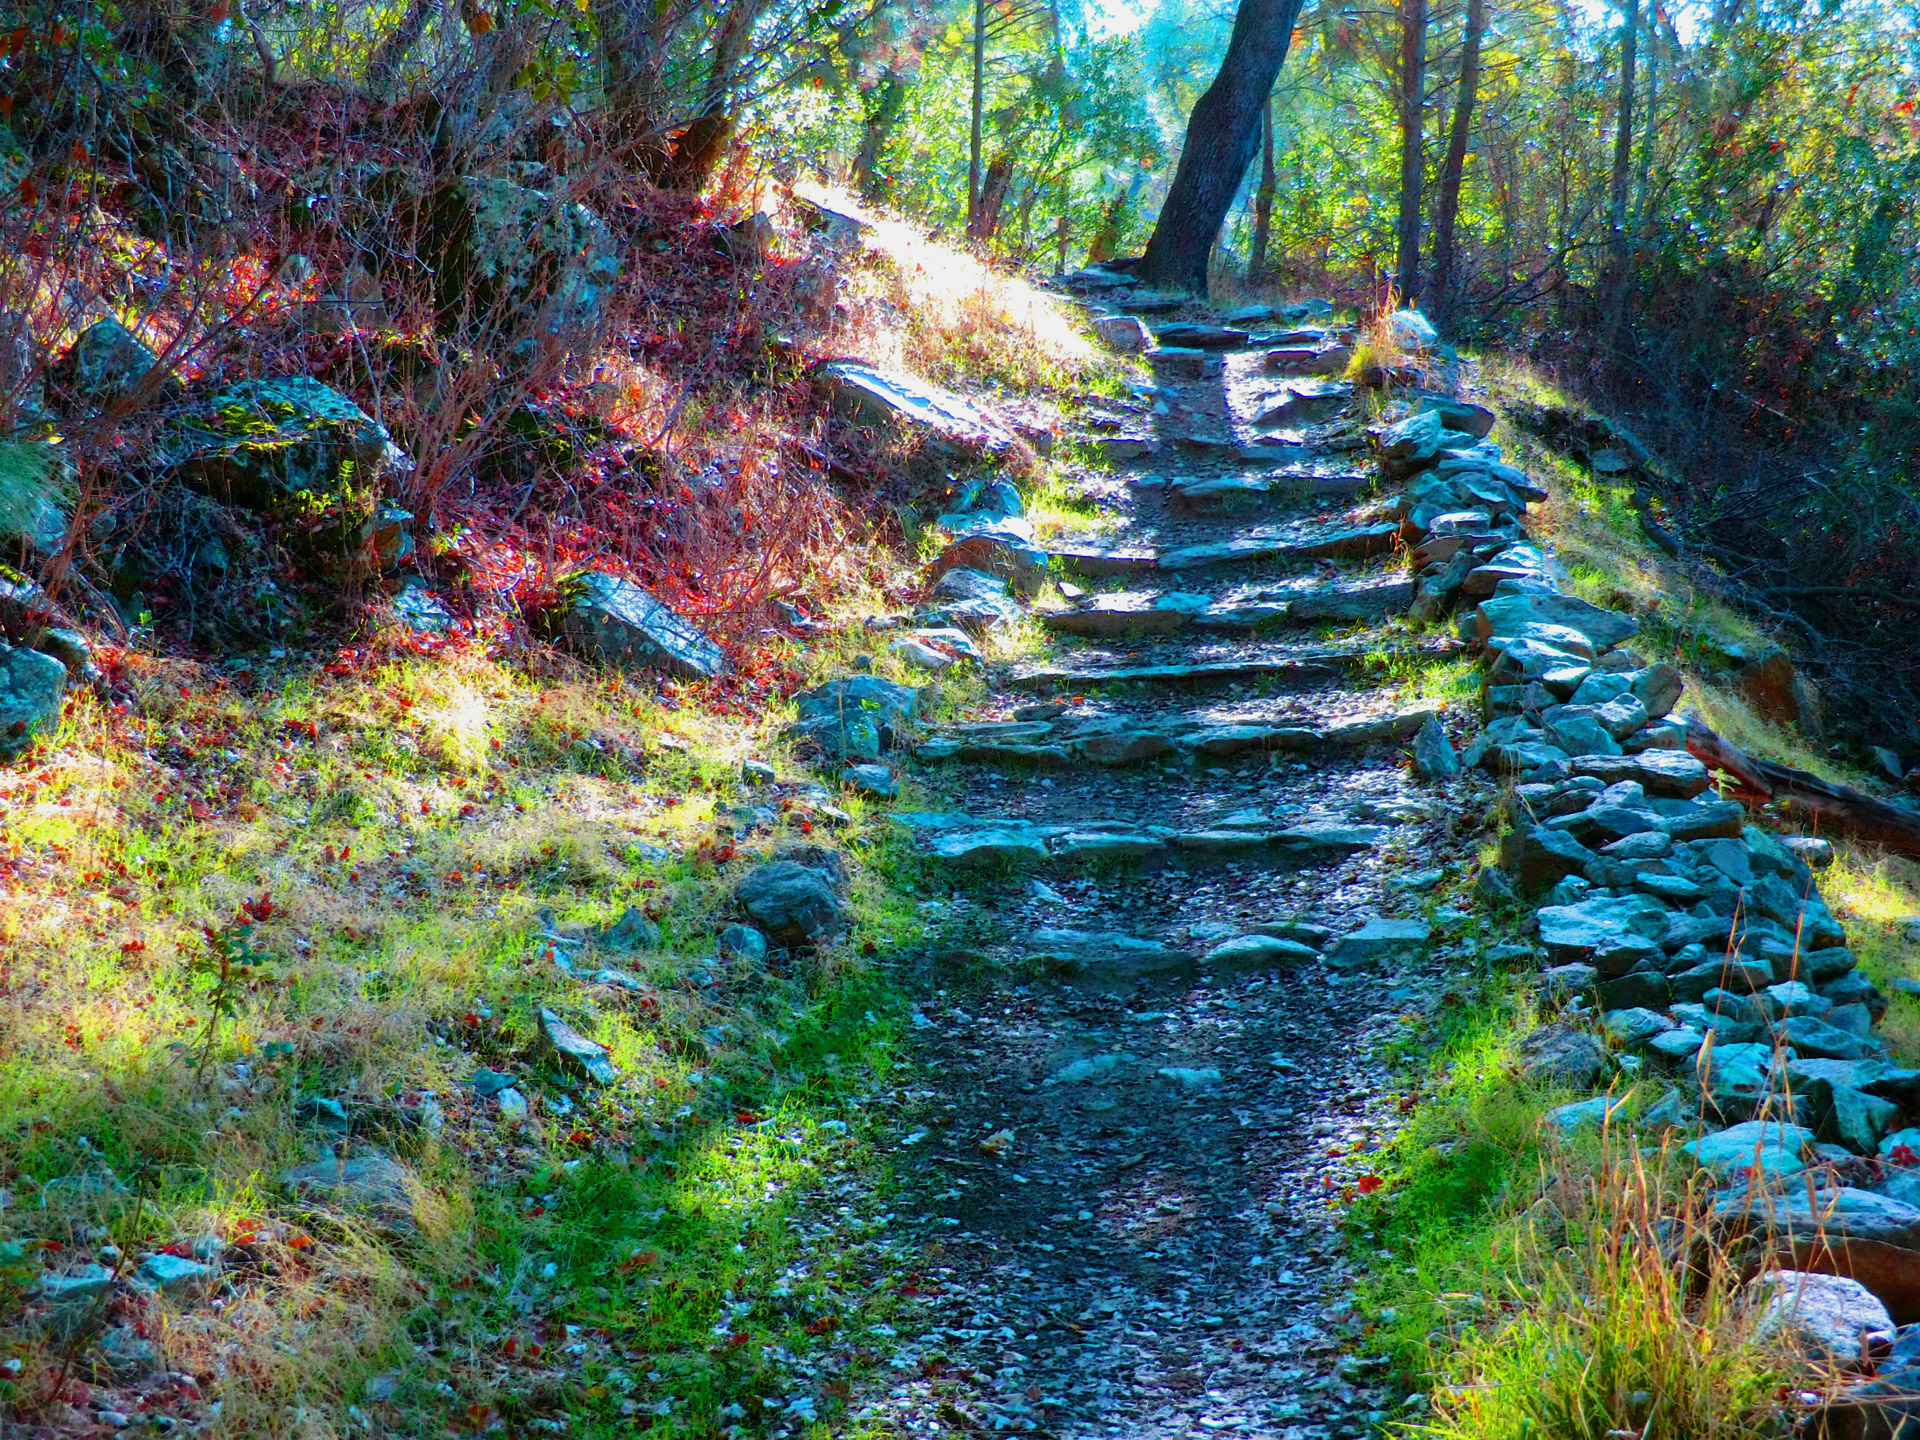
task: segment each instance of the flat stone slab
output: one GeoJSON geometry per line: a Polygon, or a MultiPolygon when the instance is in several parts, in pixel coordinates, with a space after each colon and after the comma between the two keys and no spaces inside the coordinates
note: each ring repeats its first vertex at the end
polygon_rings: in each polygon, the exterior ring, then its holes
{"type": "Polygon", "coordinates": [[[724,650],[700,629],[635,582],[598,571],[580,571],[560,585],[564,608],[560,611],[559,629],[574,649],[590,659],[617,666],[655,667],[683,680],[708,679],[723,673],[727,668],[724,650]]]}
{"type": "Polygon", "coordinates": [[[1478,634],[1483,640],[1495,634],[1516,634],[1517,627],[1530,623],[1548,623],[1567,627],[1583,633],[1596,649],[1607,650],[1638,634],[1639,624],[1633,617],[1592,604],[1575,596],[1555,593],[1532,592],[1502,595],[1495,593],[1479,605],[1474,614],[1478,634]]]}
{"type": "Polygon", "coordinates": [[[1112,766],[1136,763],[1157,758],[1175,750],[1175,742],[1162,732],[1141,730],[1122,730],[1076,738],[1071,746],[1078,755],[1097,764],[1112,766]]]}
{"type": "Polygon", "coordinates": [[[1374,620],[1401,613],[1410,608],[1414,598],[1414,582],[1399,577],[1373,580],[1353,585],[1329,588],[1295,598],[1290,603],[1290,618],[1300,622],[1374,620]]]}
{"type": "Polygon", "coordinates": [[[1844,1186],[1817,1190],[1810,1199],[1804,1189],[1792,1187],[1779,1196],[1732,1196],[1716,1203],[1716,1211],[1729,1219],[1745,1221],[1797,1239],[1846,1237],[1873,1240],[1910,1250],[1920,1250],[1920,1209],[1891,1197],[1856,1188],[1844,1186]]]}
{"type": "Polygon", "coordinates": [[[1252,724],[1231,724],[1209,727],[1182,738],[1182,744],[1198,753],[1218,758],[1229,758],[1251,751],[1304,750],[1321,741],[1322,733],[1309,727],[1271,726],[1252,724]]]}
{"type": "Polygon", "coordinates": [[[898,424],[953,443],[999,453],[1011,447],[1015,440],[1013,433],[958,394],[900,372],[884,372],[856,361],[845,360],[826,363],[819,368],[836,408],[849,418],[865,424],[898,424]]]}
{"type": "Polygon", "coordinates": [[[1037,667],[1016,671],[1009,681],[1011,688],[1022,691],[1125,683],[1176,684],[1259,679],[1286,680],[1301,684],[1317,683],[1337,675],[1336,656],[1326,659],[1256,658],[1195,663],[1100,667],[1037,667]]]}
{"type": "Polygon", "coordinates": [[[1097,595],[1086,605],[1073,610],[1044,614],[1041,623],[1056,633],[1102,638],[1133,633],[1168,634],[1187,628],[1212,601],[1208,595],[1182,592],[1156,594],[1122,592],[1097,595]]]}
{"type": "Polygon", "coordinates": [[[1683,1146],[1684,1153],[1721,1180],[1776,1181],[1805,1171],[1814,1138],[1811,1131],[1780,1121],[1747,1121],[1683,1146]]]}
{"type": "Polygon", "coordinates": [[[1155,336],[1161,345],[1205,349],[1229,349],[1243,347],[1248,341],[1248,331],[1227,326],[1193,322],[1177,322],[1158,326],[1155,336]]]}
{"type": "Polygon", "coordinates": [[[1639,783],[1650,797],[1689,799],[1707,790],[1711,784],[1705,764],[1687,752],[1656,749],[1623,756],[1588,755],[1571,757],[1570,763],[1573,774],[1593,776],[1610,785],[1629,780],[1639,783]]]}
{"type": "Polygon", "coordinates": [[[1329,964],[1354,965],[1378,962],[1416,959],[1423,954],[1431,938],[1431,926],[1420,920],[1377,917],[1369,920],[1359,929],[1337,938],[1327,950],[1329,964]]]}
{"type": "Polygon", "coordinates": [[[1054,858],[1063,862],[1084,862],[1104,860],[1146,860],[1164,855],[1168,848],[1166,840],[1159,835],[1147,832],[1073,831],[1051,840],[1051,852],[1054,858]]]}
{"type": "Polygon", "coordinates": [[[1279,559],[1366,558],[1391,551],[1400,533],[1397,521],[1369,525],[1338,527],[1292,537],[1239,536],[1225,541],[1201,543],[1161,552],[1158,563],[1161,570],[1180,571],[1279,559]]]}
{"type": "Polygon", "coordinates": [[[1168,500],[1189,510],[1204,512],[1252,506],[1273,501],[1294,502],[1303,499],[1342,498],[1362,493],[1373,484],[1372,478],[1358,472],[1317,475],[1284,473],[1272,474],[1239,474],[1212,477],[1174,485],[1169,488],[1168,500]]]}
{"type": "Polygon", "coordinates": [[[1616,898],[1598,898],[1571,905],[1542,907],[1537,913],[1540,938],[1554,964],[1593,960],[1602,975],[1630,971],[1632,963],[1613,968],[1604,962],[1609,956],[1631,954],[1637,958],[1658,953],[1667,930],[1671,911],[1650,896],[1634,895],[1616,898]]]}
{"type": "Polygon", "coordinates": [[[1054,973],[1071,977],[1119,981],[1191,967],[1194,957],[1190,952],[1160,941],[1113,932],[1088,932],[1058,928],[1044,928],[1035,931],[1026,946],[1028,957],[1043,960],[1054,973]]]}
{"type": "Polygon", "coordinates": [[[935,832],[926,843],[926,851],[930,856],[960,868],[983,869],[1044,863],[1049,857],[1045,835],[1036,828],[1016,825],[988,826],[971,829],[935,832]]]}
{"type": "Polygon", "coordinates": [[[1275,936],[1248,934],[1230,939],[1214,946],[1203,957],[1204,963],[1216,969],[1249,970],[1314,959],[1318,953],[1314,948],[1298,941],[1275,936]]]}
{"type": "Polygon", "coordinates": [[[1158,552],[1144,549],[1107,550],[1091,547],[1053,548],[1047,553],[1065,568],[1077,574],[1094,578],[1147,574],[1158,570],[1158,552]]]}

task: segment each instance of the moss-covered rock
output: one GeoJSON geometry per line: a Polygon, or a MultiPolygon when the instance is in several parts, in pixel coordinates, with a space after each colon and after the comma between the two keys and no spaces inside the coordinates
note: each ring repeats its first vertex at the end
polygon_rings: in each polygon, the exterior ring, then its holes
{"type": "Polygon", "coordinates": [[[308,377],[240,382],[215,392],[169,428],[160,441],[159,457],[169,474],[221,498],[282,517],[315,521],[370,516],[381,482],[412,465],[381,426],[340,393],[308,377]]]}
{"type": "Polygon", "coordinates": [[[540,315],[547,329],[594,322],[604,313],[610,289],[620,273],[617,249],[605,222],[589,207],[495,177],[467,176],[444,187],[433,196],[429,232],[436,255],[435,276],[442,318],[450,323],[481,318],[501,309],[540,315]]]}

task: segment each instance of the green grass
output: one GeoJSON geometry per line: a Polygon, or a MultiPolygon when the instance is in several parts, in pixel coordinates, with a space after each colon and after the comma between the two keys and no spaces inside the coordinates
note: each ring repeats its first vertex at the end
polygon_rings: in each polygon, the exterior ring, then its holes
{"type": "Polygon", "coordinates": [[[1408,1121],[1376,1163],[1381,1188],[1356,1200],[1348,1223],[1357,1253],[1371,1257],[1359,1294],[1374,1349],[1385,1354],[1411,1396],[1393,1433],[1447,1440],[1512,1440],[1549,1436],[1603,1440],[1626,1429],[1661,1437],[1785,1435],[1776,1400],[1783,1360],[1753,1338],[1751,1313],[1734,1303],[1742,1269],[1708,1240],[1704,1196],[1668,1143],[1645,1157],[1628,1121],[1658,1096],[1654,1084],[1627,1090],[1618,1130],[1561,1141],[1542,1121],[1551,1106],[1582,1096],[1532,1084],[1518,1077],[1514,1041],[1539,1020],[1527,981],[1481,964],[1459,978],[1426,1014],[1410,1010],[1390,1051],[1401,1067],[1408,1121]],[[1689,1277],[1681,1258],[1706,1256],[1704,1273],[1689,1277]]]}
{"type": "MultiPolygon", "coordinates": [[[[38,1201],[0,1210],[0,1288],[97,1255],[108,1238],[135,1261],[152,1248],[216,1235],[230,1246],[228,1307],[157,1300],[148,1321],[174,1368],[205,1376],[228,1435],[294,1435],[302,1410],[347,1428],[356,1405],[390,1434],[464,1432],[567,1416],[574,1434],[630,1435],[642,1415],[664,1435],[764,1429],[768,1400],[834,1414],[888,1309],[890,1257],[859,1218],[807,1198],[856,1178],[869,1198],[887,1191],[858,1102],[890,1074],[901,1001],[887,976],[923,928],[910,900],[920,861],[855,795],[835,796],[852,820],[838,830],[802,803],[750,837],[734,834],[739,812],[764,800],[738,769],[749,754],[803,776],[777,738],[781,705],[728,714],[585,673],[555,680],[472,655],[398,661],[358,675],[269,677],[247,692],[178,666],[136,661],[145,691],[134,714],[81,698],[59,736],[1,779],[0,943],[11,980],[31,975],[30,1001],[0,1009],[0,1185],[38,1201]],[[762,974],[716,971],[712,939],[755,852],[781,842],[839,849],[854,868],[848,941],[762,974]],[[412,1237],[294,1203],[277,1179],[328,1139],[299,1117],[313,1096],[338,1098],[419,1180],[412,1237]],[[600,959],[638,977],[639,994],[568,979],[548,956],[542,911],[565,929],[617,919],[630,904],[646,906],[663,931],[657,950],[600,959]],[[622,1078],[600,1090],[539,1061],[532,1044],[545,1005],[609,1048],[622,1078]],[[242,903],[257,964],[219,1008],[204,964],[209,926],[232,933],[242,903]],[[524,1127],[502,1124],[463,1082],[476,1064],[509,1070],[534,1106],[524,1127]]],[[[42,1415],[57,1374],[88,1352],[0,1318],[0,1345],[23,1362],[0,1401],[42,1415]]],[[[805,660],[826,670],[864,652],[885,673],[884,635],[831,645],[805,660]]],[[[932,699],[937,714],[964,702],[979,681],[955,676],[932,699]]]]}

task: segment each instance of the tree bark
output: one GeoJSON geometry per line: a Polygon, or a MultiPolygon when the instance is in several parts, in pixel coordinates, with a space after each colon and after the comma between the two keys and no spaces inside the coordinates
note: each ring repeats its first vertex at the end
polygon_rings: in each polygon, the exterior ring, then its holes
{"type": "Polygon", "coordinates": [[[997,235],[1000,225],[1000,216],[1013,176],[1015,165],[1014,156],[1007,151],[999,151],[986,169],[981,185],[975,226],[969,231],[976,239],[991,240],[997,235]]]}
{"type": "Polygon", "coordinates": [[[1481,51],[1487,20],[1487,0],[1469,0],[1462,46],[1462,55],[1446,156],[1442,167],[1434,221],[1430,293],[1439,317],[1443,320],[1452,313],[1455,284],[1453,272],[1455,231],[1464,166],[1471,137],[1473,111],[1476,103],[1481,51]]]}
{"type": "Polygon", "coordinates": [[[1396,282],[1402,304],[1414,305],[1420,294],[1419,255],[1424,158],[1423,120],[1425,97],[1427,9],[1425,0],[1401,0],[1402,35],[1399,74],[1399,103],[1401,138],[1401,175],[1397,239],[1396,282]]]}
{"type": "Polygon", "coordinates": [[[1638,176],[1631,223],[1633,241],[1630,247],[1630,261],[1645,222],[1647,205],[1651,189],[1658,121],[1660,32],[1659,0],[1648,0],[1647,91],[1638,176]]]}
{"type": "Polygon", "coordinates": [[[652,176],[659,176],[668,158],[664,137],[669,117],[663,72],[669,47],[688,17],[684,6],[655,4],[650,0],[589,0],[596,30],[608,115],[617,153],[652,176]]]}
{"type": "Polygon", "coordinates": [[[971,103],[967,222],[968,234],[977,238],[982,192],[982,140],[984,101],[984,75],[988,0],[974,0],[974,23],[972,43],[971,103]]]}
{"type": "Polygon", "coordinates": [[[1273,102],[1270,94],[1264,108],[1261,177],[1254,201],[1255,225],[1247,277],[1249,284],[1259,285],[1265,279],[1273,208],[1277,187],[1273,102]]]}
{"type": "Polygon", "coordinates": [[[1920,813],[1883,802],[1850,787],[1829,782],[1807,772],[1747,755],[1708,728],[1694,713],[1687,714],[1687,750],[1707,766],[1733,777],[1738,798],[1753,804],[1779,800],[1791,811],[1860,839],[1913,856],[1920,856],[1920,813]]]}
{"type": "Polygon", "coordinates": [[[676,141],[668,174],[669,188],[695,192],[705,187],[734,132],[730,100],[765,0],[731,0],[714,38],[708,65],[708,78],[698,113],[676,141]]]}
{"type": "Polygon", "coordinates": [[[877,105],[864,119],[862,139],[852,170],[853,182],[864,200],[877,201],[884,198],[884,190],[879,177],[879,167],[884,150],[903,113],[909,88],[908,81],[900,72],[889,67],[877,105]]]}
{"type": "Polygon", "coordinates": [[[1639,20],[1639,0],[1624,0],[1625,23],[1622,35],[1621,76],[1610,197],[1609,272],[1605,289],[1606,349],[1617,350],[1623,329],[1629,285],[1627,207],[1631,179],[1636,57],[1639,20]]]}
{"type": "Polygon", "coordinates": [[[369,61],[367,75],[369,89],[382,97],[391,87],[401,66],[421,38],[439,7],[439,0],[410,0],[396,28],[379,43],[369,61]]]}
{"type": "Polygon", "coordinates": [[[1217,76],[1194,107],[1175,173],[1142,260],[1135,272],[1145,283],[1204,294],[1210,253],[1258,144],[1262,111],[1286,57],[1302,0],[1241,0],[1225,57],[1217,76]]]}

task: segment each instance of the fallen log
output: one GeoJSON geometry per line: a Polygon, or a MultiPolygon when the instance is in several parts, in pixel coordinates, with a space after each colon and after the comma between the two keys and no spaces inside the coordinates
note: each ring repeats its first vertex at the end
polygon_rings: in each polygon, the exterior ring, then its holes
{"type": "Polygon", "coordinates": [[[1831,830],[1911,856],[1920,857],[1920,812],[1884,802],[1853,788],[1827,781],[1806,771],[1750,756],[1715,733],[1691,711],[1687,716],[1687,750],[1711,769],[1719,770],[1733,779],[1733,795],[1751,805],[1781,801],[1790,813],[1831,830]]]}

